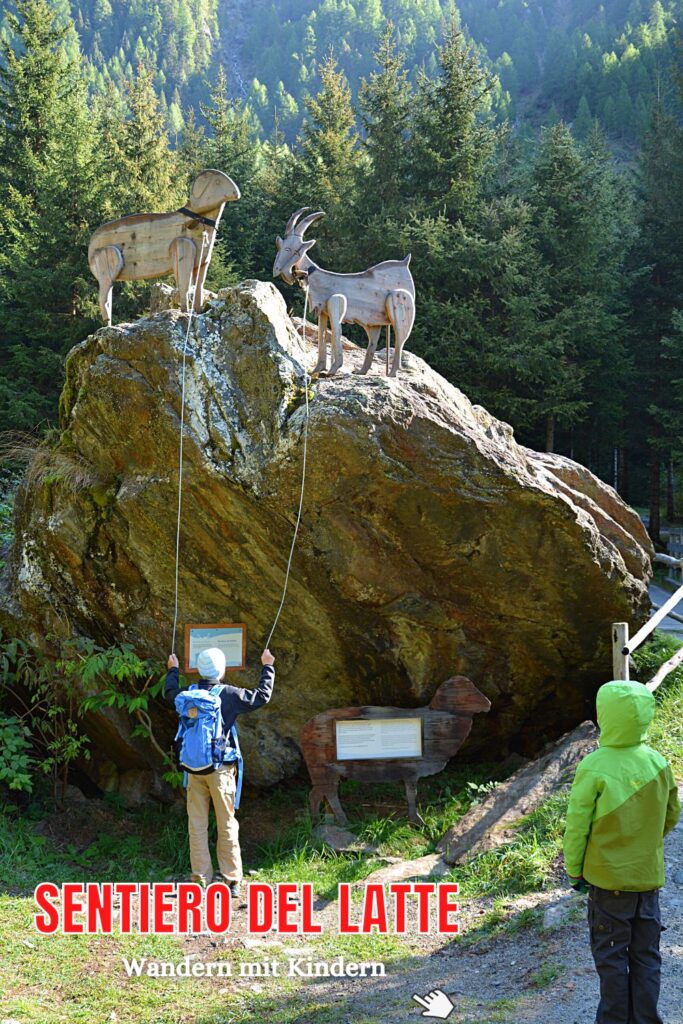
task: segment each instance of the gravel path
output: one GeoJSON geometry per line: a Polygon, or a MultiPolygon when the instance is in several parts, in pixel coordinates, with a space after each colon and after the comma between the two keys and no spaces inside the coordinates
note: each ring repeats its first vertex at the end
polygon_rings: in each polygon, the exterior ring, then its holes
{"type": "MultiPolygon", "coordinates": [[[[392,1024],[423,1020],[420,1007],[411,999],[414,992],[423,995],[437,988],[447,993],[456,1007],[448,1019],[451,1024],[594,1024],[598,996],[598,984],[589,947],[586,920],[586,897],[561,888],[509,901],[512,922],[523,911],[535,910],[533,923],[516,931],[475,939],[474,922],[491,908],[492,900],[472,900],[461,906],[463,941],[444,943],[440,936],[412,937],[405,942],[405,958],[387,964],[385,978],[301,980],[297,994],[311,1004],[311,1011],[302,1010],[296,1024],[314,1024],[314,1006],[333,1003],[339,1007],[338,1024],[392,1024]],[[551,928],[542,927],[543,915],[557,905],[561,920],[551,928]]],[[[664,961],[660,1008],[665,1024],[683,1024],[683,821],[666,840],[667,883],[661,899],[666,930],[662,942],[664,961]]],[[[293,954],[303,956],[316,952],[304,936],[292,936],[291,941],[252,942],[238,927],[235,941],[253,949],[255,959],[293,954]]],[[[265,979],[251,987],[258,992],[271,991],[287,1002],[280,981],[265,979]]],[[[337,905],[329,904],[322,912],[328,934],[333,934],[337,905]]],[[[187,941],[203,959],[208,952],[197,938],[187,941]]],[[[311,959],[321,959],[319,951],[311,959]]]]}
{"type": "MultiPolygon", "coordinates": [[[[598,998],[598,984],[588,942],[585,896],[570,897],[566,924],[547,930],[535,927],[470,945],[450,943],[423,959],[406,962],[405,969],[390,969],[385,979],[337,985],[337,996],[352,1011],[378,1016],[381,1021],[394,1022],[421,1019],[420,1010],[410,997],[414,991],[423,994],[438,987],[449,995],[456,1007],[449,1021],[494,1024],[593,1024],[598,998]],[[385,1006],[385,1016],[380,1015],[380,1006],[385,1006]]],[[[683,819],[666,840],[667,884],[660,899],[666,928],[662,943],[664,962],[660,1010],[665,1024],[683,1024],[683,819]]],[[[543,908],[567,897],[565,889],[514,902],[518,911],[533,906],[543,908]]],[[[339,1020],[355,1021],[354,1015],[339,1020]]]]}

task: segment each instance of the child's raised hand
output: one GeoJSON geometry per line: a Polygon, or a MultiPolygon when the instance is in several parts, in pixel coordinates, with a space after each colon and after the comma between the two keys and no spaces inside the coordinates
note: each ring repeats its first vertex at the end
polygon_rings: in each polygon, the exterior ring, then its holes
{"type": "Polygon", "coordinates": [[[261,661],[262,665],[267,666],[273,666],[275,658],[267,648],[261,655],[261,661]]]}
{"type": "Polygon", "coordinates": [[[175,654],[171,654],[168,659],[167,663],[167,667],[169,670],[173,668],[179,668],[179,662],[177,657],[175,654]]]}

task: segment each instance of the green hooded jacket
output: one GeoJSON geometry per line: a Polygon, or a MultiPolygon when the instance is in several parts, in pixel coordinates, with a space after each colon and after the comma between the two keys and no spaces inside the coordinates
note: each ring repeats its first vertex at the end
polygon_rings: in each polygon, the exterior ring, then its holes
{"type": "Polygon", "coordinates": [[[654,715],[655,699],[641,682],[613,681],[600,687],[596,699],[598,724],[601,730],[599,748],[585,757],[578,765],[570,796],[564,840],[565,871],[572,878],[583,878],[591,884],[604,889],[642,892],[661,887],[665,883],[663,838],[675,825],[681,813],[676,784],[667,759],[642,742],[654,715]]]}

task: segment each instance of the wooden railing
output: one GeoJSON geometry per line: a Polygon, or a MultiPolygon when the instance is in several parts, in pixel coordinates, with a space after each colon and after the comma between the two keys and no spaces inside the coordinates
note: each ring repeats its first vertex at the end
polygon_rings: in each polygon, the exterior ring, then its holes
{"type": "MultiPolygon", "coordinates": [[[[661,621],[667,617],[683,623],[683,617],[673,610],[683,599],[683,584],[660,607],[654,606],[655,611],[649,620],[633,637],[629,639],[629,625],[625,622],[612,623],[613,679],[629,680],[630,676],[630,656],[653,632],[661,621]]],[[[654,692],[670,672],[683,663],[683,645],[675,654],[660,666],[654,676],[645,684],[650,691],[654,692]]],[[[654,561],[683,570],[683,560],[664,554],[656,554],[654,561]]]]}

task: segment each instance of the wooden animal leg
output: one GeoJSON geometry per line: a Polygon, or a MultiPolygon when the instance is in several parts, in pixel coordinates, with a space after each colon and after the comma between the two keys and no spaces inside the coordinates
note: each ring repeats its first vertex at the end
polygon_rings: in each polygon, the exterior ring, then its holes
{"type": "Polygon", "coordinates": [[[176,284],[179,294],[181,309],[185,312],[189,310],[190,294],[197,255],[197,246],[192,239],[184,237],[176,237],[170,244],[169,249],[175,276],[176,284]]]}
{"type": "Polygon", "coordinates": [[[347,824],[348,820],[339,799],[338,792],[338,785],[336,784],[327,788],[325,794],[338,824],[342,826],[347,824]]]}
{"type": "Polygon", "coordinates": [[[395,377],[401,366],[401,357],[403,346],[412,331],[415,317],[415,303],[411,294],[403,289],[398,289],[389,293],[386,303],[387,314],[394,328],[395,336],[395,351],[390,375],[395,377]]]}
{"type": "Polygon", "coordinates": [[[316,364],[311,373],[320,373],[326,371],[327,359],[327,349],[326,334],[329,321],[326,313],[321,311],[318,320],[318,359],[316,364]]]}
{"type": "Polygon", "coordinates": [[[341,294],[336,294],[331,296],[327,303],[327,313],[329,317],[332,332],[334,347],[334,357],[327,375],[332,376],[340,369],[343,364],[342,333],[342,324],[347,308],[347,300],[345,296],[341,294]]]}
{"type": "Polygon", "coordinates": [[[408,816],[411,823],[424,826],[424,822],[417,810],[417,785],[415,781],[411,780],[405,780],[405,784],[406,796],[408,804],[408,816]]]}
{"type": "Polygon", "coordinates": [[[210,263],[206,261],[201,264],[197,270],[195,281],[195,286],[194,311],[199,312],[203,309],[204,299],[204,286],[210,263]]]}
{"type": "Polygon", "coordinates": [[[316,821],[320,813],[321,804],[326,794],[325,786],[313,786],[309,795],[309,807],[312,821],[316,821]]]}
{"type": "Polygon", "coordinates": [[[95,251],[90,261],[90,267],[99,284],[99,302],[102,318],[106,324],[111,325],[112,319],[112,300],[113,284],[123,268],[124,262],[121,250],[115,246],[106,246],[95,251]]]}
{"type": "Polygon", "coordinates": [[[368,346],[366,350],[365,358],[362,367],[353,370],[353,374],[366,374],[370,368],[376,351],[379,337],[381,333],[381,327],[376,326],[372,327],[364,327],[368,338],[368,346]]]}

